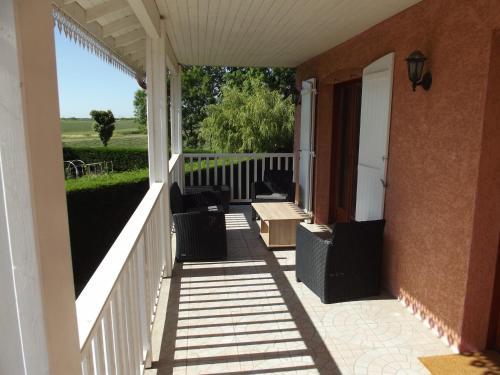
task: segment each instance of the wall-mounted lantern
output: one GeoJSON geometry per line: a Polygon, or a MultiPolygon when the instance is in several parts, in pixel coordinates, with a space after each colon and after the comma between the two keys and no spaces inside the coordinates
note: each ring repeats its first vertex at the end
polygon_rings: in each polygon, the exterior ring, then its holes
{"type": "Polygon", "coordinates": [[[413,91],[415,91],[418,85],[422,86],[425,91],[429,90],[432,84],[432,74],[429,72],[423,73],[424,69],[425,62],[427,59],[421,51],[416,50],[410,54],[406,60],[408,67],[408,76],[412,84],[413,91]]]}

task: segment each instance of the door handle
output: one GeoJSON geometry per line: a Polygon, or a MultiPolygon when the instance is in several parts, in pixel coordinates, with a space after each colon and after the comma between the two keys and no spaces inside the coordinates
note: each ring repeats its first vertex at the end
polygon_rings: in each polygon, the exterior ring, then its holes
{"type": "Polygon", "coordinates": [[[380,180],[380,181],[385,189],[386,188],[388,187],[388,186],[387,182],[385,180],[381,179],[380,180]]]}

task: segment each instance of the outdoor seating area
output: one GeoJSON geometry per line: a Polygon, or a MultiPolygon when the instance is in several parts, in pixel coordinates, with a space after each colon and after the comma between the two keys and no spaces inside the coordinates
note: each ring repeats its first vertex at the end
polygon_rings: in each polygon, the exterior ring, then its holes
{"type": "Polygon", "coordinates": [[[177,262],[188,261],[218,259],[224,259],[227,253],[226,232],[224,213],[221,194],[213,191],[206,191],[198,193],[188,194],[183,195],[177,183],[173,183],[170,189],[170,206],[172,211],[173,221],[176,233],[176,254],[175,258],[177,262]]]}
{"type": "MultiPolygon", "coordinates": [[[[500,105],[500,1],[397,0],[238,1],[118,0],[4,0],[0,6],[0,119],[0,248],[4,249],[0,265],[2,305],[0,367],[1,374],[101,375],[230,374],[429,374],[420,357],[500,351],[500,105]],[[57,32],[127,75],[130,86],[141,90],[140,110],[134,112],[147,135],[123,128],[131,138],[147,139],[147,152],[123,151],[118,159],[103,157],[64,156],[60,125],[65,86],[80,92],[80,86],[62,83],[57,56],[57,32]],[[94,174],[136,164],[135,157],[142,166],[127,172],[127,181],[135,181],[124,197],[115,193],[114,186],[123,186],[122,175],[112,174],[106,199],[94,190],[76,204],[66,186],[91,187],[94,174]],[[81,218],[90,223],[99,215],[104,235],[87,231],[90,245],[76,247],[71,212],[83,206],[90,212],[98,196],[103,214],[81,218]],[[138,205],[132,213],[109,209],[109,197],[138,205]],[[100,260],[90,267],[71,253],[75,250],[100,260]],[[94,240],[106,249],[105,254],[95,249],[94,240]],[[457,50],[465,63],[457,63],[457,50]]],[[[78,59],[66,73],[83,81],[97,80],[124,96],[126,92],[104,71],[81,72],[86,60],[78,59]]],[[[111,124],[97,133],[104,149],[115,127],[111,124]]],[[[111,93],[91,107],[106,108],[121,95],[111,93]]],[[[90,99],[104,93],[95,85],[89,84],[90,99]]],[[[478,370],[481,362],[464,359],[478,370]]]]}
{"type": "Polygon", "coordinates": [[[172,279],[165,279],[160,294],[156,320],[153,330],[153,348],[152,368],[146,371],[147,375],[181,374],[364,374],[428,373],[418,359],[419,357],[452,353],[450,349],[398,300],[384,292],[372,298],[326,305],[305,284],[295,281],[295,249],[268,251],[259,236],[257,224],[251,220],[250,206],[232,206],[226,217],[228,255],[226,260],[219,261],[175,263],[172,279]]]}
{"type": "MultiPolygon", "coordinates": [[[[293,181],[293,171],[289,170],[265,170],[263,177],[263,181],[256,181],[251,184],[251,197],[253,203],[272,202],[293,202],[295,197],[295,184],[293,181]]],[[[255,209],[252,212],[252,219],[255,220],[256,216],[255,209]]]]}

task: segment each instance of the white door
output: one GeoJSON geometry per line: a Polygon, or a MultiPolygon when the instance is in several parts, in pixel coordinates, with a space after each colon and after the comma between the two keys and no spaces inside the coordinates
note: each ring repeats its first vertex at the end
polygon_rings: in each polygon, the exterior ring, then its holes
{"type": "Polygon", "coordinates": [[[367,66],[363,71],[361,114],[358,165],[356,206],[355,221],[362,221],[382,219],[384,215],[384,205],[386,184],[386,175],[392,95],[394,53],[390,53],[367,66]]]}
{"type": "Polygon", "coordinates": [[[316,79],[312,78],[302,82],[301,99],[301,111],[300,134],[299,165],[299,186],[300,202],[305,212],[310,212],[312,208],[312,193],[314,146],[314,133],[315,111],[316,83],[316,79]]]}

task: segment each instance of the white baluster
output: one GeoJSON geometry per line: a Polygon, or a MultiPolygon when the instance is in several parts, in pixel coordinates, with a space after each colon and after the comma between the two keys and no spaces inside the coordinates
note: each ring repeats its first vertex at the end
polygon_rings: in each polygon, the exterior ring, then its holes
{"type": "Polygon", "coordinates": [[[95,367],[95,373],[98,375],[105,375],[105,360],[104,347],[102,331],[102,324],[96,324],[96,333],[92,341],[92,354],[95,367]]]}
{"type": "Polygon", "coordinates": [[[214,181],[213,185],[218,185],[218,157],[216,156],[214,156],[214,181]]]}
{"type": "Polygon", "coordinates": [[[249,200],[250,198],[250,173],[250,158],[247,158],[246,163],[246,199],[249,200]]]}
{"type": "Polygon", "coordinates": [[[234,198],[234,166],[233,159],[231,158],[229,159],[230,173],[230,182],[231,200],[235,199],[234,198]]]}
{"type": "Polygon", "coordinates": [[[242,196],[241,195],[242,188],[241,190],[241,180],[242,182],[241,173],[241,159],[238,158],[237,160],[238,162],[238,200],[241,200],[242,196]]]}
{"type": "Polygon", "coordinates": [[[253,159],[254,176],[253,179],[254,179],[253,182],[256,182],[257,180],[257,174],[258,160],[255,156],[253,159]]]}
{"type": "Polygon", "coordinates": [[[198,182],[197,186],[198,186],[202,185],[201,176],[201,159],[202,158],[198,157],[198,182]]]}
{"type": "Polygon", "coordinates": [[[189,161],[190,165],[190,186],[191,186],[195,185],[193,183],[193,158],[191,157],[189,158],[190,162],[189,161]]]}
{"type": "Polygon", "coordinates": [[[112,311],[114,307],[113,304],[113,300],[111,300],[105,312],[103,319],[104,346],[105,350],[106,364],[106,375],[117,375],[115,351],[115,344],[113,338],[113,313],[112,311]]]}
{"type": "Polygon", "coordinates": [[[264,156],[262,160],[261,178],[261,181],[264,181],[264,177],[265,167],[266,157],[264,156]]]}
{"type": "Polygon", "coordinates": [[[222,161],[222,185],[226,185],[226,167],[227,159],[223,158],[222,161]]]}

